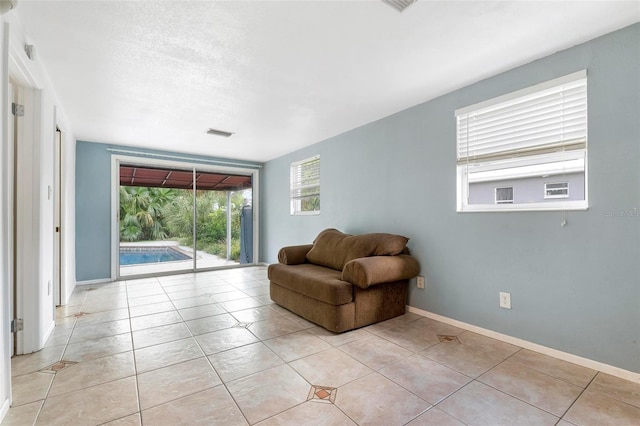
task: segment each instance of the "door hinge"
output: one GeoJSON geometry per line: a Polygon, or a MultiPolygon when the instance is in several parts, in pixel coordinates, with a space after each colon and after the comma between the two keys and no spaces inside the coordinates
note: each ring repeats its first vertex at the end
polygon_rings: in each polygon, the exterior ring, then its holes
{"type": "Polygon", "coordinates": [[[58,233],[60,232],[60,227],[56,226],[55,228],[55,232],[58,233]]]}
{"type": "Polygon", "coordinates": [[[17,117],[25,116],[24,115],[24,105],[19,104],[15,103],[12,103],[12,114],[17,117]]]}
{"type": "Polygon", "coordinates": [[[11,322],[11,332],[14,333],[20,331],[22,331],[24,327],[24,323],[23,319],[13,319],[11,322]]]}

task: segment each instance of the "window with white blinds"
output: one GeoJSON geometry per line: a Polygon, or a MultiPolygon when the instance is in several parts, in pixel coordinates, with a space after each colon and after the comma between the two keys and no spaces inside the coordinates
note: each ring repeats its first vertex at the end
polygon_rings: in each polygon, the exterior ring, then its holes
{"type": "Polygon", "coordinates": [[[290,211],[292,215],[305,214],[319,214],[320,210],[320,156],[315,156],[307,159],[292,163],[290,170],[290,200],[291,204],[290,211]]]}
{"type": "Polygon", "coordinates": [[[587,81],[586,70],[569,75],[461,109],[456,111],[457,131],[458,211],[498,210],[567,209],[583,209],[587,207],[586,193],[587,111],[587,81]],[[567,199],[544,197],[544,187],[550,177],[566,177],[583,187],[575,193],[575,197],[567,199]],[[518,194],[518,201],[496,203],[495,191],[496,187],[513,187],[518,194]]]}

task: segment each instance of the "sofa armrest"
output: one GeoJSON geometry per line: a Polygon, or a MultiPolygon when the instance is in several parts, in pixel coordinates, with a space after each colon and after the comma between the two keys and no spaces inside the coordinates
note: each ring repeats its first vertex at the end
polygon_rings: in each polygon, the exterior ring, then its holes
{"type": "Polygon", "coordinates": [[[347,263],[344,268],[342,274],[342,280],[349,282],[361,288],[365,289],[372,285],[412,278],[418,275],[420,268],[419,264],[416,259],[409,255],[397,255],[395,256],[374,256],[355,259],[347,263]]]}
{"type": "Polygon", "coordinates": [[[279,263],[287,265],[292,265],[301,264],[306,262],[306,255],[310,250],[313,246],[313,244],[306,245],[288,246],[280,249],[278,253],[278,259],[279,263]]]}

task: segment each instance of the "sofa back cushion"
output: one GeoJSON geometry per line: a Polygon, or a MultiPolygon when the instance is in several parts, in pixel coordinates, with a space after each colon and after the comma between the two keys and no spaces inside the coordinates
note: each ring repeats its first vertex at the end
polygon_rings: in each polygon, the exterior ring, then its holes
{"type": "Polygon", "coordinates": [[[326,229],[320,233],[314,241],[313,246],[306,256],[307,260],[311,263],[328,267],[342,272],[344,265],[353,259],[372,256],[389,255],[397,255],[403,252],[409,239],[403,236],[384,233],[374,233],[358,235],[353,235],[345,234],[335,229],[326,229]]]}

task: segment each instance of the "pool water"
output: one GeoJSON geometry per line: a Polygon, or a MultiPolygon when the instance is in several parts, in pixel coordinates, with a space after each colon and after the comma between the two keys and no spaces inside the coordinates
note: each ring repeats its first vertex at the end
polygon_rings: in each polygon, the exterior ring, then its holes
{"type": "Polygon", "coordinates": [[[120,247],[120,265],[127,265],[153,263],[167,262],[185,260],[191,259],[191,257],[171,247],[120,247]]]}

